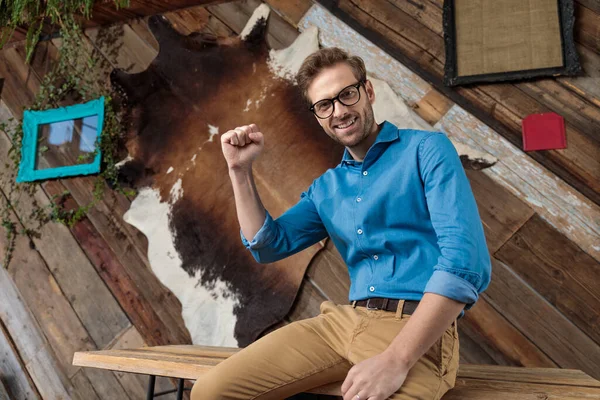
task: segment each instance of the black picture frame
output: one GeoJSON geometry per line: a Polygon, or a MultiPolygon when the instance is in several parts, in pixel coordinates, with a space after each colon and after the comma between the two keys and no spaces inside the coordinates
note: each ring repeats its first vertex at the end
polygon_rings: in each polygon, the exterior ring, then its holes
{"type": "Polygon", "coordinates": [[[446,59],[444,73],[444,86],[454,86],[485,82],[495,82],[511,80],[520,80],[530,78],[562,75],[573,76],[582,71],[575,45],[574,36],[574,26],[575,20],[573,0],[557,0],[558,6],[561,37],[561,44],[564,66],[557,67],[534,69],[464,76],[458,76],[457,65],[455,11],[455,0],[444,0],[443,9],[443,24],[446,59]]]}

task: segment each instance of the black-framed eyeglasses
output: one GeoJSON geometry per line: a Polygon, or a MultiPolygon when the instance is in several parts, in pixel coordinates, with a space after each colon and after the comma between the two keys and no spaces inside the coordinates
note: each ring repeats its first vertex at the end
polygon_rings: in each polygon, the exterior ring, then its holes
{"type": "Polygon", "coordinates": [[[334,112],[335,104],[335,100],[337,100],[342,104],[346,106],[352,106],[360,101],[360,87],[365,81],[360,81],[355,84],[347,86],[338,93],[338,95],[331,99],[323,99],[315,103],[309,108],[318,118],[323,119],[329,118],[334,112]]]}

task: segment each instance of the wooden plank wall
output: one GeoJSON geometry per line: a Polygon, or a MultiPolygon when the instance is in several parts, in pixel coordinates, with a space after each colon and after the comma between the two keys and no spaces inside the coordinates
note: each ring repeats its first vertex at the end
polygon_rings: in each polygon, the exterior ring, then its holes
{"type": "MultiPolygon", "coordinates": [[[[125,399],[143,398],[145,381],[139,376],[75,368],[70,365],[73,351],[190,342],[177,299],[152,275],[146,254],[147,242],[144,236],[121,219],[132,199],[113,193],[89,211],[87,218],[70,229],[53,223],[44,227],[41,238],[19,238],[10,268],[0,270],[0,294],[11,307],[0,307],[0,354],[7,355],[0,364],[0,379],[13,398],[55,398],[65,391],[72,398],[125,399]],[[24,318],[31,334],[24,336],[15,318],[24,318]],[[39,382],[49,374],[52,384],[41,388],[39,382]],[[44,363],[31,363],[35,356],[44,363]]],[[[493,284],[461,322],[461,361],[468,363],[578,368],[599,379],[600,357],[599,313],[600,307],[599,262],[546,222],[528,203],[480,171],[468,171],[494,260],[493,284]]],[[[595,201],[598,177],[596,146],[599,140],[600,114],[600,32],[593,25],[600,11],[594,0],[579,1],[577,36],[586,76],[543,80],[531,83],[487,85],[455,91],[452,95],[437,85],[411,107],[432,125],[442,120],[457,102],[459,95],[477,105],[480,114],[488,115],[497,131],[515,143],[518,119],[531,111],[553,109],[567,117],[569,151],[540,152],[531,156],[595,201]]],[[[390,43],[430,75],[439,77],[443,54],[441,40],[441,0],[394,1],[384,2],[340,1],[344,12],[386,35],[390,43]]],[[[119,67],[131,72],[143,71],[157,53],[157,45],[143,18],[105,28],[96,27],[87,30],[88,45],[104,57],[95,73],[107,78],[111,69],[119,67]]],[[[33,98],[57,54],[60,39],[41,44],[30,66],[25,65],[22,43],[0,52],[0,77],[5,78],[0,104],[0,118],[20,117],[33,98]]],[[[312,260],[295,305],[283,324],[316,315],[324,299],[346,304],[349,285],[346,267],[330,242],[312,260]]],[[[184,34],[204,29],[219,35],[239,34],[259,0],[251,0],[184,9],[165,15],[184,34]]],[[[313,4],[310,0],[267,0],[275,12],[270,17],[268,43],[275,48],[287,47],[295,39],[299,22],[313,4]]],[[[70,190],[69,206],[90,202],[94,178],[82,177],[45,183],[32,197],[23,199],[13,218],[29,213],[33,202],[47,205],[53,195],[70,190]]],[[[5,160],[9,145],[7,137],[0,133],[0,160],[5,160]]],[[[69,160],[67,154],[41,160],[51,166],[69,160]]],[[[0,179],[0,201],[4,201],[10,182],[0,179]]],[[[0,248],[5,249],[3,230],[0,234],[0,248]]]]}
{"type": "MultiPolygon", "coordinates": [[[[112,0],[106,1],[96,1],[92,9],[90,20],[82,19],[82,25],[86,28],[106,25],[120,21],[124,21],[136,18],[163,13],[188,7],[199,6],[203,6],[221,3],[228,0],[129,0],[129,7],[117,9],[112,0]]],[[[18,26],[6,45],[11,46],[26,39],[27,26],[18,26]]],[[[42,36],[56,34],[57,28],[46,22],[42,29],[42,36]]]]}
{"type": "MultiPolygon", "coordinates": [[[[374,42],[394,49],[392,55],[400,59],[418,74],[424,77],[445,95],[490,126],[516,146],[521,146],[520,124],[523,117],[533,113],[555,111],[563,115],[567,121],[568,149],[528,153],[530,156],[596,203],[600,205],[600,114],[597,79],[600,68],[600,45],[598,41],[600,18],[596,7],[590,8],[594,1],[586,2],[576,1],[576,17],[575,38],[586,76],[582,78],[543,79],[518,83],[484,84],[452,90],[441,85],[445,58],[442,22],[442,0],[421,0],[417,1],[391,0],[373,2],[364,0],[339,0],[339,6],[332,5],[331,10],[355,21],[365,33],[375,38],[374,42]]],[[[322,1],[327,4],[335,3],[330,1],[322,1]]]]}

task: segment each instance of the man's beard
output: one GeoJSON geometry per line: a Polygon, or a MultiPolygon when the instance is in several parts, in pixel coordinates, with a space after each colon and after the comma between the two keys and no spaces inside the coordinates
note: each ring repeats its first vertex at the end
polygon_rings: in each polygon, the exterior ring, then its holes
{"type": "MultiPolygon", "coordinates": [[[[365,140],[370,134],[374,124],[374,113],[372,107],[367,107],[365,110],[364,115],[358,114],[357,124],[359,120],[362,125],[362,132],[357,136],[350,142],[345,141],[337,136],[335,132],[335,128],[332,128],[332,132],[327,132],[330,137],[336,142],[346,147],[352,148],[357,146],[365,140]]],[[[345,119],[344,122],[354,118],[354,115],[345,119]]],[[[339,124],[343,123],[343,121],[340,121],[339,124]]],[[[353,136],[357,134],[355,133],[353,136]]]]}

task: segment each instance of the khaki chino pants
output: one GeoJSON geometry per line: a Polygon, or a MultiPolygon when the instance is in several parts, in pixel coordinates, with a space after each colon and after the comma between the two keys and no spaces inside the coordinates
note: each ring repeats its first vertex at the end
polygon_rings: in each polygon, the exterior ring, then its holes
{"type": "MultiPolygon", "coordinates": [[[[400,313],[404,302],[400,302],[397,313],[338,304],[327,301],[321,304],[321,314],[314,318],[295,322],[270,333],[221,363],[197,380],[192,391],[192,400],[284,399],[297,393],[332,382],[343,381],[352,366],[384,351],[409,320],[410,316],[400,313]]],[[[390,399],[411,399],[436,400],[454,386],[459,363],[459,344],[455,321],[442,336],[411,369],[402,387],[390,399]]]]}

